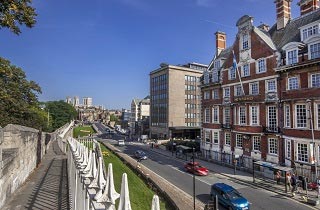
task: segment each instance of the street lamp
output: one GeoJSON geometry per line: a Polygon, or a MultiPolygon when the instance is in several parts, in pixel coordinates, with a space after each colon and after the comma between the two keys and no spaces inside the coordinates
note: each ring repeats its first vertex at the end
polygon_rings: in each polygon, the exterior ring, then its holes
{"type": "Polygon", "coordinates": [[[192,150],[192,154],[193,164],[193,206],[194,208],[193,209],[195,210],[195,173],[194,166],[195,168],[194,161],[194,153],[195,149],[193,146],[192,150]]]}
{"type": "MultiPolygon", "coordinates": [[[[308,99],[306,101],[308,105],[308,108],[310,123],[312,137],[313,153],[313,160],[312,160],[314,163],[315,169],[315,171],[316,183],[318,179],[317,165],[317,161],[315,157],[316,157],[316,147],[314,138],[314,134],[313,119],[312,109],[311,105],[311,101],[312,100],[308,99]]],[[[319,195],[319,189],[317,195],[318,197],[319,195]]]]}

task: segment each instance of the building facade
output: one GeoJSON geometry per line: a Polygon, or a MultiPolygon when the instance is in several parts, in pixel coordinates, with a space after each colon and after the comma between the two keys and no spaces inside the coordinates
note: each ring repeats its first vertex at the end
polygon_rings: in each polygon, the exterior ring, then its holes
{"type": "Polygon", "coordinates": [[[130,128],[130,133],[133,135],[141,135],[141,133],[146,133],[144,132],[143,131],[142,122],[146,121],[147,120],[148,121],[150,114],[150,97],[148,96],[143,99],[133,99],[131,103],[131,109],[130,128]]]}
{"type": "Polygon", "coordinates": [[[83,97],[83,106],[87,107],[91,107],[93,103],[92,102],[92,98],[90,97],[83,97]]]}
{"type": "Polygon", "coordinates": [[[201,149],[204,156],[220,160],[222,155],[227,154],[231,157],[243,157],[243,165],[250,166],[252,159],[299,168],[310,172],[314,171],[315,163],[320,164],[320,150],[320,116],[320,16],[319,1],[303,0],[299,2],[301,17],[291,19],[291,0],[276,0],[276,23],[270,28],[265,24],[255,27],[253,23],[253,18],[247,15],[240,18],[237,22],[238,32],[231,47],[226,48],[226,35],[222,32],[216,32],[216,55],[203,75],[201,87],[203,100],[202,105],[203,120],[201,149]]]}
{"type": "Polygon", "coordinates": [[[150,138],[157,138],[166,139],[173,138],[191,138],[193,139],[200,135],[200,127],[201,123],[200,106],[201,102],[199,85],[200,83],[200,77],[208,66],[203,64],[193,63],[178,66],[165,64],[161,64],[159,69],[150,72],[150,98],[151,102],[150,113],[150,138]]]}

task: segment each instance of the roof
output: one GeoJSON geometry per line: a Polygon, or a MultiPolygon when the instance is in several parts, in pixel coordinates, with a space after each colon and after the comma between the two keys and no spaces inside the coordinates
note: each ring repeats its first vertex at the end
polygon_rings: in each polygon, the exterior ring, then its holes
{"type": "Polygon", "coordinates": [[[231,186],[224,183],[214,183],[216,184],[211,185],[216,187],[223,191],[228,192],[233,190],[235,189],[231,186]]]}
{"type": "Polygon", "coordinates": [[[271,37],[273,42],[278,50],[281,50],[282,47],[288,43],[293,42],[300,42],[300,32],[299,28],[303,26],[318,20],[320,20],[320,9],[318,9],[314,11],[306,14],[295,19],[289,21],[285,28],[283,29],[277,30],[277,24],[274,24],[269,31],[269,33],[271,37]]]}

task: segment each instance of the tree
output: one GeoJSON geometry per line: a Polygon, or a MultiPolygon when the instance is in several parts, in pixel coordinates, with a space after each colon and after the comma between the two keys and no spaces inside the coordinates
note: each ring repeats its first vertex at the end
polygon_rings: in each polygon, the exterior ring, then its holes
{"type": "Polygon", "coordinates": [[[36,22],[35,18],[37,15],[34,8],[29,5],[32,3],[32,0],[2,0],[0,3],[0,28],[4,27],[8,28],[14,33],[18,35],[21,33],[20,29],[18,25],[23,25],[23,24],[30,28],[34,26],[36,22]]]}
{"type": "Polygon", "coordinates": [[[61,100],[62,101],[50,101],[45,103],[45,110],[49,112],[50,116],[50,119],[51,131],[53,131],[59,128],[77,117],[77,112],[73,106],[61,100]]]}
{"type": "Polygon", "coordinates": [[[46,129],[45,123],[47,119],[44,111],[40,109],[37,94],[41,93],[41,89],[38,84],[33,81],[27,81],[25,73],[22,69],[11,64],[10,61],[0,57],[0,121],[0,125],[4,126],[10,123],[13,124],[18,124],[39,129],[46,129]]]}

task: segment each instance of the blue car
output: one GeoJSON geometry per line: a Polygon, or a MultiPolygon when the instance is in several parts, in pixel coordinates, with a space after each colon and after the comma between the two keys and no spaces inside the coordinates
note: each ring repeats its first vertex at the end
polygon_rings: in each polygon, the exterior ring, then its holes
{"type": "Polygon", "coordinates": [[[211,186],[211,190],[210,194],[212,199],[217,195],[218,199],[218,202],[222,205],[226,207],[230,210],[247,210],[250,208],[250,204],[246,198],[242,197],[240,193],[235,189],[233,187],[223,183],[216,183],[211,186]]]}

